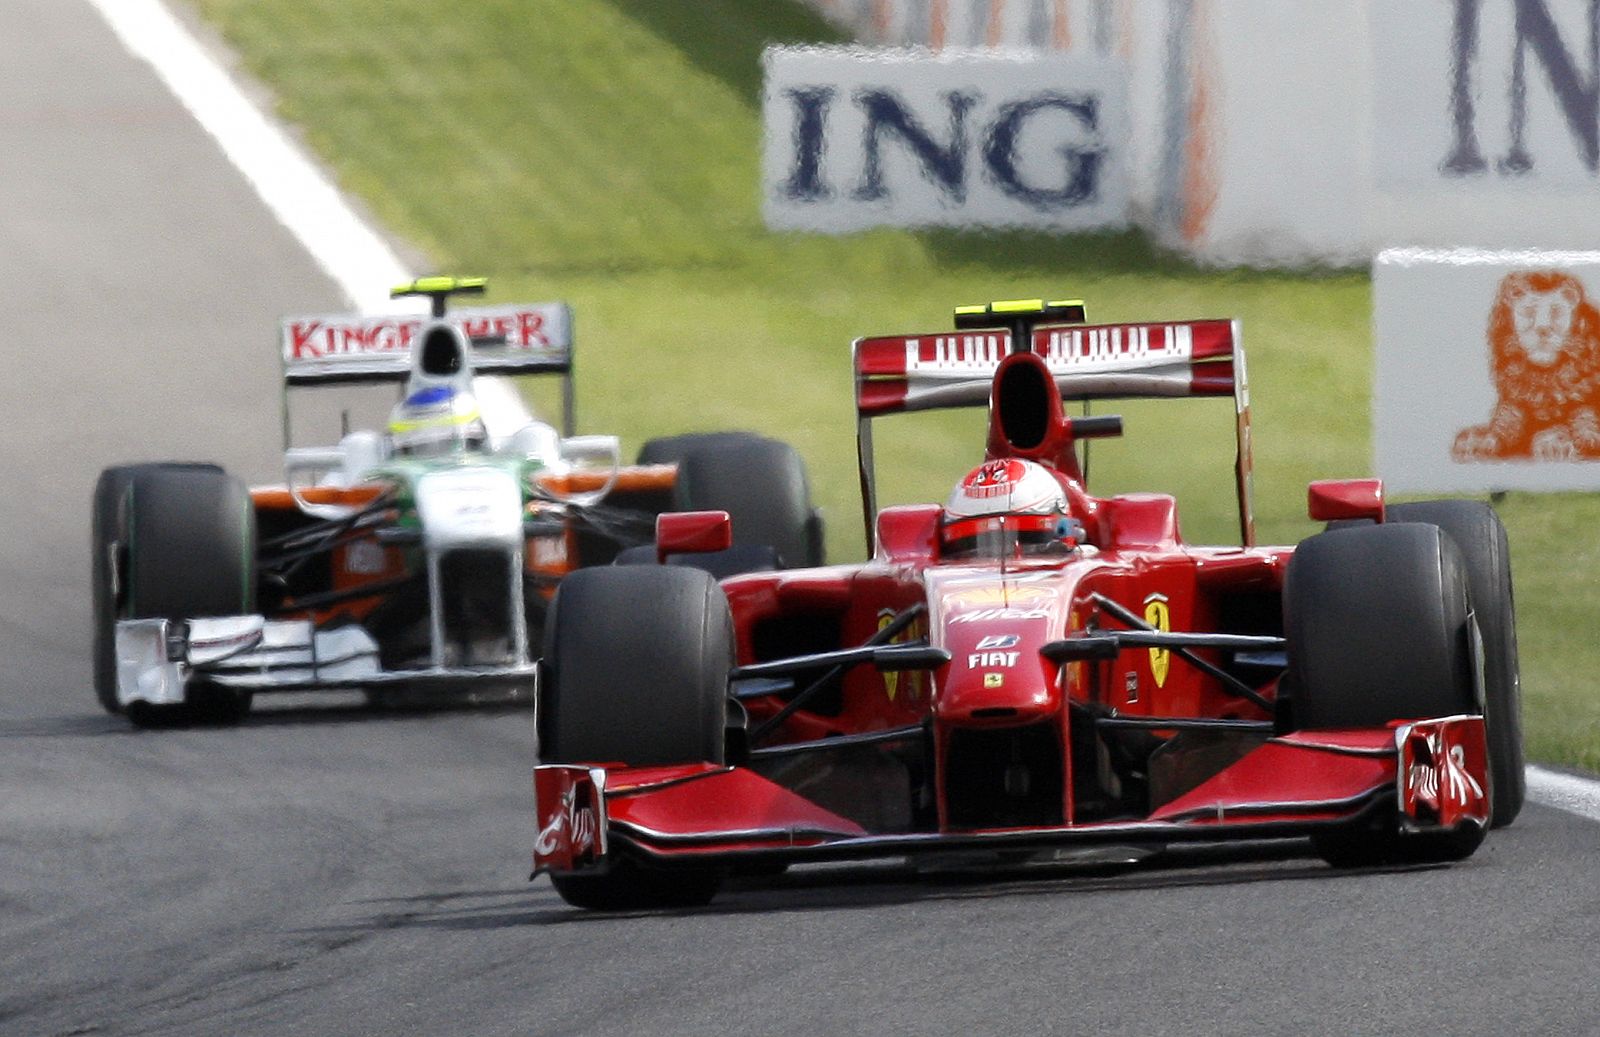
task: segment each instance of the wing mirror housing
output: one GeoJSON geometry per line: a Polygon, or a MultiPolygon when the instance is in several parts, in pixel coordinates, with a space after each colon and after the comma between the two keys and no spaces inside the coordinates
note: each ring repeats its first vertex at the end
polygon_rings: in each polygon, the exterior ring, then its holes
{"type": "Polygon", "coordinates": [[[585,507],[599,503],[614,487],[620,475],[620,438],[613,435],[585,435],[560,438],[558,445],[560,459],[564,462],[589,463],[606,465],[609,470],[604,483],[597,489],[585,492],[553,493],[557,498],[567,504],[585,507]]]}
{"type": "Polygon", "coordinates": [[[620,463],[620,439],[613,435],[581,435],[561,439],[559,449],[562,459],[568,461],[585,461],[597,463],[608,463],[614,466],[620,463]]]}
{"type": "Polygon", "coordinates": [[[664,564],[668,555],[718,552],[729,549],[732,545],[731,517],[727,511],[696,511],[690,512],[661,513],[656,519],[656,550],[658,562],[664,564]]]}
{"type": "Polygon", "coordinates": [[[1358,519],[1367,519],[1379,523],[1384,522],[1385,512],[1383,485],[1381,479],[1322,480],[1310,483],[1308,489],[1308,512],[1311,519],[1317,521],[1332,521],[1358,519]]]}

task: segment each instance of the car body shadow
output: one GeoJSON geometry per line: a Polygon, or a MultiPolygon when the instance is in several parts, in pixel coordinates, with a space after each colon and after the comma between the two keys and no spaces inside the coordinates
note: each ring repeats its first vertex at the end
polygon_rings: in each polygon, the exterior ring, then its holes
{"type": "Polygon", "coordinates": [[[296,695],[293,703],[269,703],[256,707],[236,724],[198,723],[140,729],[123,716],[91,713],[0,720],[0,740],[26,738],[92,738],[122,736],[161,737],[180,732],[402,722],[420,722],[439,715],[483,714],[488,715],[520,714],[533,717],[531,699],[514,701],[476,701],[455,697],[372,704],[342,692],[338,700],[318,701],[313,695],[296,695]]]}

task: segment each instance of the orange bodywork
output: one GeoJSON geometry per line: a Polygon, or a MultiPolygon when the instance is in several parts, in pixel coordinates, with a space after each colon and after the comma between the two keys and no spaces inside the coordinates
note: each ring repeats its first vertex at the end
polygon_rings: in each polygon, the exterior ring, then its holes
{"type": "MultiPolygon", "coordinates": [[[[657,490],[664,491],[672,489],[676,480],[677,466],[672,464],[623,467],[617,472],[616,481],[611,488],[615,491],[634,492],[657,490]]],[[[605,486],[610,472],[584,469],[562,474],[551,473],[539,476],[540,485],[553,494],[571,494],[598,490],[605,486]]]]}

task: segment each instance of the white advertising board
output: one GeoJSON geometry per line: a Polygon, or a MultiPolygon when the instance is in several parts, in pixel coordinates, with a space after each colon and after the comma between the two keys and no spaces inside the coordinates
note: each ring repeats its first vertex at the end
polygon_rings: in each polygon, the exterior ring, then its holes
{"type": "Polygon", "coordinates": [[[878,226],[1024,227],[1065,230],[1117,227],[1128,222],[1126,71],[1119,60],[1095,56],[981,51],[779,47],[765,52],[763,210],[769,227],[838,233],[878,226]]]}
{"type": "Polygon", "coordinates": [[[1373,401],[1375,468],[1389,489],[1402,492],[1476,492],[1502,490],[1594,490],[1600,483],[1600,252],[1568,252],[1394,249],[1382,252],[1374,266],[1374,327],[1376,371],[1373,401]]]}

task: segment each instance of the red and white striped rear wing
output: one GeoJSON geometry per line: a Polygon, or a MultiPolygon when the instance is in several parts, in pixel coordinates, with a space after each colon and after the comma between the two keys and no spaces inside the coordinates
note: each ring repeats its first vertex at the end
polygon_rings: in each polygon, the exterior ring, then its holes
{"type": "MultiPolygon", "coordinates": [[[[1252,449],[1247,378],[1239,323],[1233,320],[1213,319],[1180,322],[1044,326],[1031,329],[1031,349],[1046,363],[1064,400],[1158,397],[1234,397],[1237,445],[1235,472],[1242,544],[1254,545],[1252,449]]],[[[870,419],[890,414],[989,404],[995,370],[1012,348],[1012,330],[994,329],[856,339],[853,352],[858,420],[858,446],[869,549],[875,537],[876,496],[870,419]]]]}
{"type": "MultiPolygon", "coordinates": [[[[1032,351],[1044,359],[1064,399],[1214,396],[1235,395],[1244,382],[1238,323],[1227,319],[1186,322],[1044,327],[1032,330],[1032,351]]],[[[1011,331],[995,330],[861,338],[854,345],[857,413],[863,418],[892,413],[987,404],[994,372],[1011,347],[1011,331]]]]}

